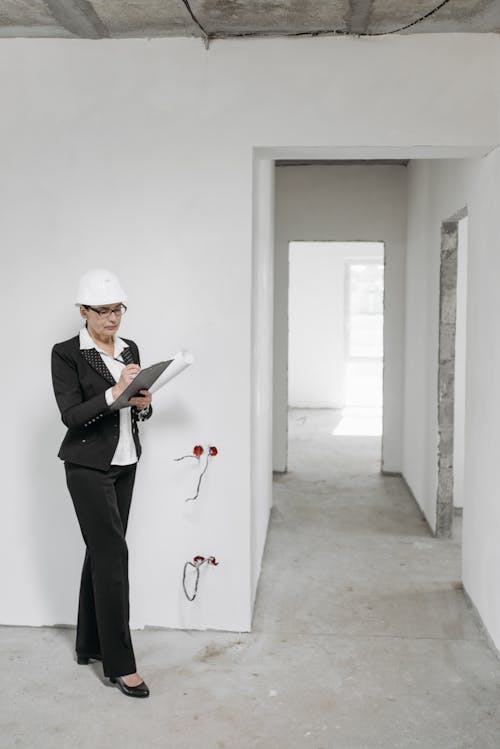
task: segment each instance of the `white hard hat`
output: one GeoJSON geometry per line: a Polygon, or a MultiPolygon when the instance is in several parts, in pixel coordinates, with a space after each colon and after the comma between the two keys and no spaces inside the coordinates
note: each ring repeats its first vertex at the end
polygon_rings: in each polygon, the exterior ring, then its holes
{"type": "Polygon", "coordinates": [[[127,297],[116,275],[105,269],[93,269],[84,274],[79,281],[76,305],[103,305],[116,303],[126,301],[127,297]]]}

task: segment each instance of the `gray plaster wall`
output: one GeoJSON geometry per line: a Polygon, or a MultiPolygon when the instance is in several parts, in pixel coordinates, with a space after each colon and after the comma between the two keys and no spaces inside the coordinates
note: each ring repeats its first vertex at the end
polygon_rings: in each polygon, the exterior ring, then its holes
{"type": "Polygon", "coordinates": [[[447,221],[442,223],[441,232],[440,286],[439,323],[438,404],[438,491],[436,511],[436,534],[451,537],[452,533],[453,507],[453,471],[454,413],[456,298],[458,258],[458,221],[447,221]]]}

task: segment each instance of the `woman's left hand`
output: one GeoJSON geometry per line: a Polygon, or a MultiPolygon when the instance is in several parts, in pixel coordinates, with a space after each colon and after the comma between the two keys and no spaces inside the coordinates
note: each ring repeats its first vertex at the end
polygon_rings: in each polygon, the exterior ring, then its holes
{"type": "Polygon", "coordinates": [[[131,406],[135,406],[139,409],[145,409],[149,407],[151,403],[152,399],[152,393],[147,390],[144,389],[140,390],[141,396],[136,396],[129,399],[128,402],[131,406]]]}

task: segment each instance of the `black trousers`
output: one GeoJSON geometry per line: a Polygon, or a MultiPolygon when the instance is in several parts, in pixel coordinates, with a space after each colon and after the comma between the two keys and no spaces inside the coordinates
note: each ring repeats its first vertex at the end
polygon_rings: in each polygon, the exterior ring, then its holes
{"type": "Polygon", "coordinates": [[[137,672],[129,625],[128,549],[125,538],[134,483],[137,463],[124,466],[112,465],[107,472],[65,461],[66,480],[86,547],[81,577],[76,638],[76,651],[78,655],[100,655],[105,677],[123,675],[137,672]]]}

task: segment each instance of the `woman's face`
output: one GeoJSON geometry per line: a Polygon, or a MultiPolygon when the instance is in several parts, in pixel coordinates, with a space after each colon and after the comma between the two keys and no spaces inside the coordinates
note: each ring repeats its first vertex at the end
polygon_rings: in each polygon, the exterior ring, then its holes
{"type": "Polygon", "coordinates": [[[118,329],[121,323],[121,302],[107,305],[92,305],[88,308],[80,304],[80,312],[82,317],[87,320],[88,327],[92,333],[102,336],[113,335],[118,329]],[[112,312],[108,315],[100,315],[96,310],[103,311],[108,309],[112,312]]]}

